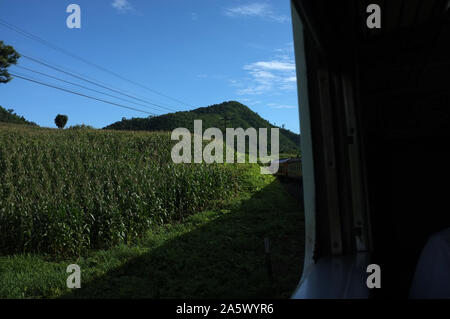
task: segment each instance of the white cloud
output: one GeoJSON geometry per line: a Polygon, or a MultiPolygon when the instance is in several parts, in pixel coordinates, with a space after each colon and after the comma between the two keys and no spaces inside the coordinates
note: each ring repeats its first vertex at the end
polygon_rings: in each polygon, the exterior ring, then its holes
{"type": "Polygon", "coordinates": [[[259,62],[256,62],[252,64],[244,66],[244,70],[263,69],[269,70],[286,71],[295,70],[295,65],[293,62],[277,61],[263,61],[259,62]]]}
{"type": "Polygon", "coordinates": [[[287,45],[286,47],[282,48],[275,49],[275,51],[281,54],[292,54],[294,53],[294,49],[293,45],[287,45]]]}
{"type": "Polygon", "coordinates": [[[270,10],[268,4],[258,3],[252,3],[254,4],[244,5],[240,6],[226,9],[226,14],[230,16],[264,16],[268,10],[270,10]]]}
{"type": "Polygon", "coordinates": [[[242,95],[255,95],[271,93],[275,93],[283,91],[295,90],[296,84],[295,64],[294,64],[293,59],[286,56],[278,60],[274,59],[267,61],[260,61],[245,65],[243,68],[247,73],[247,77],[239,81],[235,80],[231,82],[233,86],[238,88],[237,94],[242,95]]]}
{"type": "Polygon", "coordinates": [[[278,22],[284,22],[289,21],[288,16],[276,14],[270,5],[266,3],[254,3],[250,4],[225,9],[225,15],[232,17],[256,17],[268,19],[278,22]]]}
{"type": "Polygon", "coordinates": [[[193,12],[189,15],[191,15],[191,20],[196,21],[198,20],[199,16],[197,13],[193,12]]]}
{"type": "Polygon", "coordinates": [[[253,77],[261,81],[270,81],[271,79],[275,79],[276,77],[274,74],[263,70],[251,70],[250,73],[253,77]]]}
{"type": "Polygon", "coordinates": [[[293,109],[297,107],[298,106],[290,105],[286,105],[274,103],[269,103],[268,106],[272,108],[279,109],[293,109]]]}
{"type": "Polygon", "coordinates": [[[120,12],[125,12],[133,9],[133,7],[131,5],[128,0],[114,0],[112,3],[112,7],[113,7],[119,11],[120,12]]]}
{"type": "Polygon", "coordinates": [[[296,76],[292,76],[292,77],[285,78],[285,81],[288,82],[296,82],[297,80],[296,76]]]}
{"type": "Polygon", "coordinates": [[[258,85],[254,85],[238,90],[237,93],[239,95],[259,95],[264,93],[272,89],[272,86],[267,84],[262,84],[258,85]]]}

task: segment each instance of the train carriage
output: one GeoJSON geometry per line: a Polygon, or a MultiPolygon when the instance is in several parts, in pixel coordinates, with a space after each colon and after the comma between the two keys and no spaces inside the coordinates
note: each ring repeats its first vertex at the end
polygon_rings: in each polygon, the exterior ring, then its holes
{"type": "Polygon", "coordinates": [[[276,175],[282,178],[289,179],[299,179],[302,177],[301,164],[301,159],[299,158],[287,158],[289,159],[284,159],[278,160],[278,171],[276,175]]]}

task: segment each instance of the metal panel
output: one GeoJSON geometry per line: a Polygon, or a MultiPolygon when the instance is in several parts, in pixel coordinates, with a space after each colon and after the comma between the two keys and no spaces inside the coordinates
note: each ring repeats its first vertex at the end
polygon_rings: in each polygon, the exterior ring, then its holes
{"type": "Polygon", "coordinates": [[[384,11],[382,8],[382,13],[385,17],[386,25],[386,30],[390,31],[391,30],[397,29],[399,26],[399,22],[400,20],[401,22],[403,1],[401,0],[390,0],[385,2],[384,11]]]}
{"type": "Polygon", "coordinates": [[[299,15],[293,3],[291,2],[295,56],[297,77],[300,124],[302,157],[303,179],[304,212],[305,216],[305,250],[303,271],[301,283],[314,264],[314,249],[316,241],[316,220],[315,189],[314,164],[311,130],[311,124],[309,106],[306,57],[304,43],[304,28],[299,15]]]}
{"type": "Polygon", "coordinates": [[[322,259],[316,264],[311,272],[300,286],[297,288],[292,297],[294,299],[364,299],[369,297],[369,290],[366,284],[367,275],[366,270],[369,263],[369,255],[366,253],[360,253],[355,255],[334,257],[327,257],[322,259]]]}
{"type": "Polygon", "coordinates": [[[418,9],[417,21],[418,23],[422,23],[428,21],[431,17],[433,13],[433,10],[435,6],[436,0],[422,0],[421,3],[419,11],[418,9]]]}
{"type": "Polygon", "coordinates": [[[338,183],[337,179],[336,166],[335,145],[332,112],[333,114],[330,92],[330,86],[328,72],[325,70],[319,70],[318,73],[319,102],[321,114],[321,125],[323,137],[323,150],[325,161],[324,168],[326,184],[327,207],[328,219],[330,230],[330,239],[331,251],[334,256],[342,253],[342,245],[341,224],[339,208],[338,183]]]}
{"type": "Polygon", "coordinates": [[[365,184],[363,180],[361,163],[360,140],[358,129],[356,124],[356,120],[353,89],[352,82],[343,75],[342,81],[344,104],[346,114],[347,134],[352,143],[349,143],[348,147],[352,194],[353,212],[353,220],[354,224],[356,245],[357,251],[368,251],[370,247],[369,223],[370,223],[367,210],[366,191],[365,184]]]}
{"type": "Polygon", "coordinates": [[[420,0],[406,0],[404,4],[402,17],[401,24],[402,27],[407,27],[411,26],[415,23],[417,15],[418,15],[418,10],[420,10],[420,0]]]}

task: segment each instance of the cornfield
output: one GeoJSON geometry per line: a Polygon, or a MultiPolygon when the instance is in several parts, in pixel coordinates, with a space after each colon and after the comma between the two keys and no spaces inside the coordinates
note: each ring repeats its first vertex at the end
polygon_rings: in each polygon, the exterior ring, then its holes
{"type": "Polygon", "coordinates": [[[217,200],[232,196],[240,187],[238,165],[220,164],[173,164],[170,155],[174,142],[170,140],[170,133],[123,132],[90,130],[56,130],[8,125],[0,126],[0,255],[26,252],[47,254],[60,257],[81,255],[91,249],[106,248],[122,243],[130,244],[142,237],[154,223],[165,223],[180,220],[188,215],[206,208],[217,200]]]}

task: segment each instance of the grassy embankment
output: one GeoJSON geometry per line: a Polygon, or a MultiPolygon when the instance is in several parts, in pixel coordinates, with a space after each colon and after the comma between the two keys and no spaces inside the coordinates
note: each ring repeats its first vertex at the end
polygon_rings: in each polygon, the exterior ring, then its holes
{"type": "Polygon", "coordinates": [[[70,130],[61,131],[5,125],[0,128],[0,298],[61,298],[179,298],[288,297],[297,284],[301,272],[303,240],[303,219],[295,200],[288,195],[273,176],[261,175],[257,166],[244,164],[234,165],[174,165],[170,159],[171,140],[168,133],[147,133],[70,130]],[[82,272],[82,288],[73,290],[66,289],[66,266],[73,263],[79,264],[82,272]],[[271,238],[274,282],[270,284],[266,271],[263,237],[271,238]]]}

